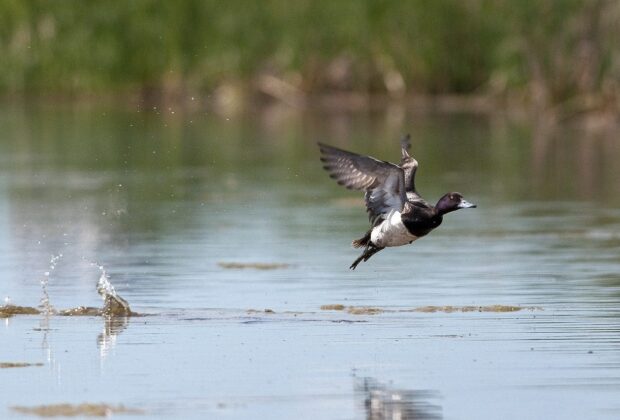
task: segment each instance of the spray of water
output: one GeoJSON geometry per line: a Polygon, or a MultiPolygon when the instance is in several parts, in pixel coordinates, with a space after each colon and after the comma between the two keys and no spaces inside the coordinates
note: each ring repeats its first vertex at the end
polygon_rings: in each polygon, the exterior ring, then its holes
{"type": "MultiPolygon", "coordinates": [[[[40,301],[39,309],[31,307],[11,305],[9,297],[5,297],[4,301],[5,305],[0,305],[0,317],[7,318],[17,314],[44,314],[43,321],[47,322],[51,315],[72,316],[95,316],[102,315],[106,317],[119,317],[138,316],[139,314],[132,312],[127,301],[118,294],[113,286],[105,269],[102,265],[93,262],[91,265],[98,268],[101,273],[97,283],[97,291],[104,301],[104,305],[102,309],[82,306],[75,308],[57,311],[51,304],[47,288],[52,273],[56,267],[58,261],[62,258],[62,254],[51,257],[49,271],[46,271],[42,280],[41,280],[42,294],[40,301]]],[[[46,325],[44,329],[48,329],[46,325]]]]}
{"type": "Polygon", "coordinates": [[[131,310],[127,301],[118,295],[103,265],[92,263],[92,265],[97,267],[101,273],[97,285],[97,291],[104,301],[104,305],[101,312],[105,319],[105,324],[103,332],[98,337],[98,343],[100,351],[100,356],[102,361],[106,358],[107,354],[114,348],[118,334],[124,330],[128,323],[128,316],[135,315],[131,310]]]}
{"type": "Polygon", "coordinates": [[[55,269],[59,261],[63,256],[63,254],[58,254],[51,257],[49,265],[49,270],[45,272],[43,277],[40,282],[42,289],[42,297],[39,306],[41,310],[44,315],[48,316],[54,313],[54,309],[50,302],[48,291],[48,287],[49,281],[51,275],[55,269]]]}
{"type": "Polygon", "coordinates": [[[103,316],[129,316],[133,314],[129,306],[128,302],[119,295],[117,293],[109,278],[104,266],[96,263],[91,263],[99,269],[101,274],[97,284],[97,291],[104,301],[104,306],[102,312],[103,316]]]}
{"type": "Polygon", "coordinates": [[[100,271],[101,274],[98,280],[97,285],[97,291],[104,300],[105,302],[106,297],[111,296],[117,296],[114,286],[110,283],[109,277],[106,271],[104,266],[99,264],[93,263],[100,271]]]}

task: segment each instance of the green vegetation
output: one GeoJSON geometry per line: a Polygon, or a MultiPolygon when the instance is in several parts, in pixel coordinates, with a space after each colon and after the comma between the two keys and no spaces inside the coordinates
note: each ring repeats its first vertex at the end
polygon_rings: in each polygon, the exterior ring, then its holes
{"type": "Polygon", "coordinates": [[[544,105],[565,104],[577,100],[596,107],[614,104],[620,92],[619,3],[611,0],[550,0],[546,1],[426,0],[261,0],[189,0],[176,2],[152,0],[79,1],[7,0],[0,3],[0,51],[3,66],[0,75],[0,92],[7,94],[75,94],[140,92],[144,95],[212,93],[215,89],[232,87],[245,93],[308,95],[329,92],[379,93],[395,97],[414,94],[494,94],[544,105]]]}

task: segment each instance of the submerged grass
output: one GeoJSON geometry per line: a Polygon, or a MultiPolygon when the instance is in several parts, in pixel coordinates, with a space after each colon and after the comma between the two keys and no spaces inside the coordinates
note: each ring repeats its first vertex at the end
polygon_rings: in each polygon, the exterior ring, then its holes
{"type": "MultiPolygon", "coordinates": [[[[64,310],[54,311],[53,315],[66,316],[96,316],[117,317],[140,316],[142,315],[132,311],[126,301],[118,296],[107,296],[103,308],[81,306],[64,310]]],[[[12,305],[0,306],[0,318],[8,318],[17,315],[38,315],[44,313],[35,307],[12,305]]]]}
{"type": "MultiPolygon", "coordinates": [[[[144,315],[131,310],[128,305],[109,305],[106,303],[103,308],[81,306],[73,308],[58,311],[58,315],[63,316],[104,316],[109,318],[120,317],[131,317],[142,316],[144,315]]],[[[116,300],[112,299],[112,303],[116,300]]]]}
{"type": "Polygon", "coordinates": [[[326,305],[322,305],[320,308],[322,310],[334,310],[341,311],[345,309],[346,307],[345,305],[339,304],[330,304],[326,305]]]}
{"type": "Polygon", "coordinates": [[[9,304],[0,307],[0,318],[6,318],[11,317],[15,315],[36,315],[42,313],[39,309],[33,307],[21,306],[9,304]]]}
{"type": "Polygon", "coordinates": [[[381,308],[371,307],[354,307],[352,306],[346,309],[349,314],[358,315],[374,315],[383,313],[385,310],[381,308]]]}
{"type": "MultiPolygon", "coordinates": [[[[56,315],[65,316],[103,316],[112,317],[141,316],[141,314],[131,311],[128,306],[116,305],[110,306],[106,305],[102,308],[80,306],[73,308],[62,310],[55,312],[56,315]]],[[[38,309],[33,307],[12,305],[7,305],[0,307],[0,318],[8,318],[17,315],[37,315],[43,313],[38,309]]]]}
{"type": "Polygon", "coordinates": [[[354,306],[347,306],[340,304],[327,304],[320,307],[321,310],[345,311],[350,314],[357,315],[371,315],[380,314],[386,312],[417,312],[428,313],[441,312],[445,313],[462,312],[514,312],[524,310],[542,310],[542,308],[533,306],[525,307],[509,305],[466,306],[425,306],[408,309],[388,309],[376,307],[354,306]]]}
{"type": "Polygon", "coordinates": [[[58,312],[58,315],[63,316],[99,316],[103,315],[103,311],[101,308],[91,307],[79,306],[79,307],[62,310],[58,312]]]}
{"type": "Polygon", "coordinates": [[[415,308],[413,311],[418,312],[442,312],[446,313],[457,312],[514,312],[526,309],[533,310],[542,308],[528,307],[523,307],[507,305],[472,306],[451,306],[427,306],[415,308]]]}
{"type": "Polygon", "coordinates": [[[101,403],[85,403],[76,405],[64,403],[62,404],[42,405],[29,407],[25,406],[12,406],[11,410],[24,414],[36,415],[42,417],[75,417],[79,416],[100,417],[108,417],[115,414],[124,415],[138,415],[145,414],[144,410],[126,407],[122,405],[113,405],[101,403]]]}
{"type": "Polygon", "coordinates": [[[249,314],[275,314],[275,311],[271,309],[268,308],[263,310],[252,309],[248,309],[246,312],[249,314]]]}
{"type": "Polygon", "coordinates": [[[228,269],[247,269],[266,270],[285,269],[291,267],[291,264],[281,263],[251,263],[229,262],[218,262],[218,264],[221,268],[228,269]]]}
{"type": "Polygon", "coordinates": [[[13,368],[17,368],[32,367],[36,366],[37,367],[43,366],[44,364],[39,362],[39,363],[17,362],[0,362],[0,369],[13,368]]]}

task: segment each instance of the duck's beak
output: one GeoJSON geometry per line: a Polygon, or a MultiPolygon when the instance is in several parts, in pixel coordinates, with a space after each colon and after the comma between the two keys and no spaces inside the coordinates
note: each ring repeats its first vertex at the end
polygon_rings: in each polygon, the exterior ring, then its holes
{"type": "Polygon", "coordinates": [[[463,199],[462,199],[458,205],[458,208],[476,208],[477,206],[478,205],[469,202],[463,199]]]}

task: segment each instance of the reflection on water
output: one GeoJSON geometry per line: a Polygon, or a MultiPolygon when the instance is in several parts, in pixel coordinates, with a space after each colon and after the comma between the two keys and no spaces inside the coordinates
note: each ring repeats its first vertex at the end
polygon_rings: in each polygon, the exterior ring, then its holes
{"type": "Polygon", "coordinates": [[[288,418],[292,417],[343,418],[411,416],[457,418],[515,418],[618,417],[620,381],[620,353],[616,345],[620,334],[620,143],[616,131],[589,131],[569,126],[551,130],[526,121],[510,121],[499,116],[421,115],[403,110],[359,114],[295,113],[266,110],[228,120],[202,113],[150,113],[143,110],[100,108],[21,108],[3,106],[0,121],[0,297],[8,296],[32,316],[0,311],[0,361],[46,361],[51,370],[1,372],[14,387],[0,394],[0,418],[11,414],[6,407],[100,400],[155,411],[171,418],[288,418]],[[348,266],[356,254],[349,242],[368,226],[361,194],[343,192],[326,177],[318,160],[317,140],[391,160],[399,159],[398,139],[407,131],[413,135],[412,153],[420,163],[417,179],[422,194],[431,201],[453,188],[480,205],[476,212],[454,215],[424,240],[376,257],[361,272],[349,273],[348,266]],[[42,309],[75,308],[67,313],[46,317],[35,308],[41,301],[42,309]],[[104,303],[116,317],[101,317],[101,298],[94,292],[97,279],[104,303]],[[377,380],[360,381],[352,393],[350,371],[377,380]],[[152,315],[128,320],[132,309],[152,315]],[[62,264],[49,258],[62,254],[62,264]]]}
{"type": "Polygon", "coordinates": [[[356,386],[356,393],[360,395],[364,400],[364,404],[367,420],[437,420],[443,418],[441,412],[441,407],[435,402],[440,398],[439,393],[431,391],[421,390],[416,391],[397,389],[379,383],[373,378],[364,378],[359,380],[356,386]]]}
{"type": "Polygon", "coordinates": [[[98,268],[101,274],[96,285],[97,292],[101,297],[104,303],[102,308],[81,306],[63,310],[56,310],[51,304],[47,288],[51,273],[55,268],[62,254],[51,257],[49,271],[44,272],[44,278],[41,282],[41,289],[40,310],[30,307],[17,306],[8,303],[0,307],[0,316],[7,318],[7,325],[9,321],[8,318],[15,315],[41,315],[39,326],[36,330],[43,332],[41,347],[46,355],[45,359],[52,369],[55,369],[55,362],[51,345],[49,344],[48,335],[50,331],[50,319],[55,315],[70,317],[77,316],[102,316],[104,321],[104,329],[96,338],[102,361],[114,347],[119,334],[127,328],[130,316],[140,316],[131,310],[128,302],[117,293],[104,267],[95,263],[90,264],[98,268]]]}
{"type": "Polygon", "coordinates": [[[115,346],[116,345],[116,341],[120,333],[126,329],[129,323],[129,317],[125,316],[106,316],[104,319],[104,327],[102,332],[98,335],[97,340],[98,347],[100,352],[100,356],[103,361],[106,357],[115,346]]]}

